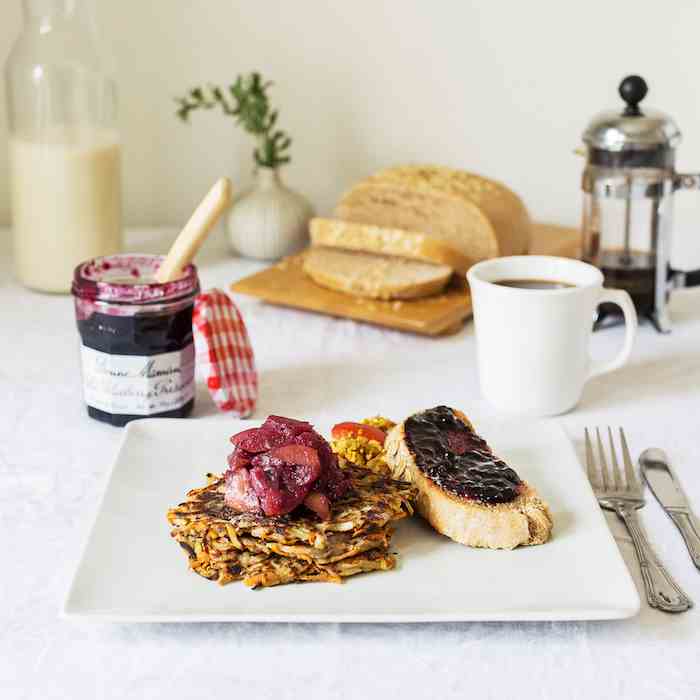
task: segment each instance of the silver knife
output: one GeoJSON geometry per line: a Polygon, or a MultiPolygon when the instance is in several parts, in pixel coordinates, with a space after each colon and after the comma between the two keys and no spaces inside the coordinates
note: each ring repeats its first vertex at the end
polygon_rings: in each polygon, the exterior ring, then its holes
{"type": "Polygon", "coordinates": [[[684,539],[693,562],[700,570],[700,529],[686,497],[664,451],[657,448],[651,448],[644,451],[639,458],[641,471],[652,492],[667,514],[677,526],[684,539]]]}

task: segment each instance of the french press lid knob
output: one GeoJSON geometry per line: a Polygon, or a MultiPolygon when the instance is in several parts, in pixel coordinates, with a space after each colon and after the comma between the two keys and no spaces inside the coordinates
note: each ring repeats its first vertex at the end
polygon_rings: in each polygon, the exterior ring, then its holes
{"type": "Polygon", "coordinates": [[[641,116],[642,113],[638,105],[645,97],[648,91],[648,87],[646,82],[641,76],[635,75],[631,75],[624,78],[619,85],[618,92],[627,105],[624,111],[624,116],[641,116]]]}
{"type": "Polygon", "coordinates": [[[672,162],[674,157],[673,152],[680,141],[681,136],[678,127],[672,118],[661,112],[650,108],[640,109],[639,105],[647,95],[648,87],[646,82],[640,75],[629,75],[619,83],[618,92],[625,103],[625,107],[605,111],[598,114],[590,121],[583,135],[584,143],[596,152],[589,151],[594,164],[615,167],[668,167],[672,162]],[[605,152],[619,155],[608,157],[605,152]],[[638,152],[648,152],[639,157],[638,152]]]}

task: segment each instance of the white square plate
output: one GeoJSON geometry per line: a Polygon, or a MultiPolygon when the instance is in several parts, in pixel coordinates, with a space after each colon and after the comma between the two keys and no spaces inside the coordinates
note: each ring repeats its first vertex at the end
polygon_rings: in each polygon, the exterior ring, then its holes
{"type": "MultiPolygon", "coordinates": [[[[633,616],[639,610],[639,597],[571,445],[562,429],[555,422],[476,422],[477,428],[498,454],[515,467],[521,477],[534,484],[551,507],[555,522],[553,539],[545,545],[506,551],[477,550],[461,546],[434,532],[418,516],[400,523],[391,548],[400,554],[397,569],[351,577],[342,584],[311,583],[251,591],[240,582],[221,587],[188,571],[185,554],[170,537],[165,510],[182,501],[187,490],[205,483],[205,472],[223,470],[231,434],[259,423],[216,418],[207,420],[152,419],[135,421],[129,425],[63,611],[66,616],[109,621],[287,621],[310,622],[424,622],[435,621],[607,619],[633,616]]],[[[316,425],[327,436],[330,425],[316,425]]]]}

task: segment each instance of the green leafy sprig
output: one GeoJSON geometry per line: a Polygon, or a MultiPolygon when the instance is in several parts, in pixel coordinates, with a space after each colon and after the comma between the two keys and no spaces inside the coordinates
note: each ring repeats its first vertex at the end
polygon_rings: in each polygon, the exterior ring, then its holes
{"type": "Polygon", "coordinates": [[[279,111],[271,109],[267,91],[273,82],[263,80],[259,73],[254,72],[247,75],[239,75],[234,83],[225,90],[218,86],[195,87],[184,97],[175,99],[178,105],[177,116],[188,123],[190,113],[200,109],[211,109],[219,107],[225,115],[233,117],[238,125],[258,139],[258,145],[254,151],[255,162],[260,166],[274,168],[290,162],[289,148],[292,141],[286,132],[275,128],[279,111]]]}

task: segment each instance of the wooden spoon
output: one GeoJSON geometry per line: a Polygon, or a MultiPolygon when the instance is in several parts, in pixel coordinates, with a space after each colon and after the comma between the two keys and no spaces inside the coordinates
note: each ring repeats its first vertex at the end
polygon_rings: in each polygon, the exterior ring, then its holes
{"type": "Polygon", "coordinates": [[[183,269],[191,262],[212,228],[231,201],[232,187],[229,179],[224,177],[216,182],[198,206],[172,245],[168,253],[156,273],[155,278],[158,283],[165,283],[179,278],[182,274],[183,269]]]}

